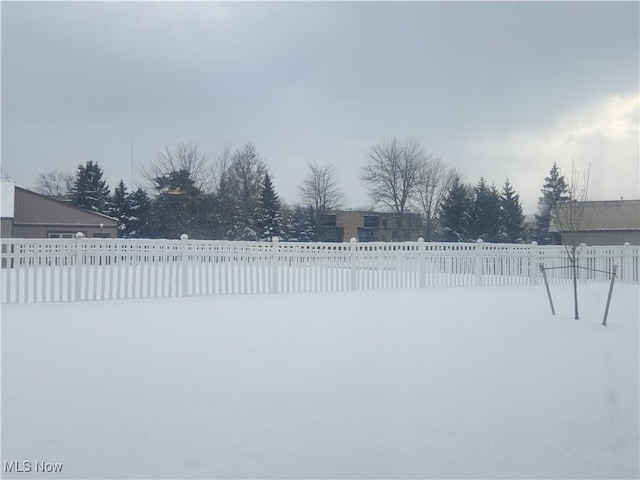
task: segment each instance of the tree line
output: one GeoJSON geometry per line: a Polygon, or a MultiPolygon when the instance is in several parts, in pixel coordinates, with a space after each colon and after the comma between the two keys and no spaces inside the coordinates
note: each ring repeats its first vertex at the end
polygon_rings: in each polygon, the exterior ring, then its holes
{"type": "MultiPolygon", "coordinates": [[[[334,166],[310,162],[299,188],[299,203],[284,206],[277,192],[266,162],[251,143],[238,148],[227,147],[212,161],[195,143],[177,143],[161,150],[150,165],[141,170],[146,185],[130,191],[121,179],[112,193],[97,162],[89,161],[79,165],[74,175],[52,172],[38,174],[35,191],[47,195],[66,198],[74,205],[115,218],[119,221],[119,236],[125,238],[177,238],[184,233],[195,239],[268,240],[275,236],[292,241],[317,241],[322,239],[323,219],[327,213],[341,207],[343,196],[334,166]]],[[[459,172],[438,157],[426,154],[417,141],[392,139],[374,145],[366,151],[360,179],[375,207],[395,213],[398,218],[399,238],[403,238],[404,216],[408,213],[420,213],[423,220],[424,239],[428,241],[526,242],[534,239],[541,243],[549,243],[548,227],[552,209],[566,198],[566,183],[555,163],[542,189],[534,234],[528,233],[519,197],[507,178],[500,191],[482,179],[475,185],[464,183],[459,172]]]]}
{"type": "Polygon", "coordinates": [[[319,241],[319,223],[328,210],[336,208],[340,204],[341,194],[333,166],[320,166],[313,162],[308,164],[308,173],[300,188],[301,203],[291,206],[282,205],[267,165],[253,145],[248,144],[234,150],[228,146],[213,162],[194,143],[177,143],[159,151],[154,161],[141,172],[146,184],[130,192],[122,179],[112,193],[104,177],[104,172],[97,162],[89,161],[79,165],[74,175],[51,172],[40,174],[36,181],[36,191],[42,194],[66,199],[76,206],[115,218],[119,221],[119,236],[125,238],[178,238],[184,233],[195,239],[251,240],[268,240],[275,236],[294,241],[319,241]]]}
{"type": "Polygon", "coordinates": [[[366,153],[367,161],[362,168],[361,179],[375,205],[381,205],[397,215],[401,239],[405,213],[419,212],[423,219],[424,238],[428,241],[469,242],[480,240],[488,242],[522,243],[534,240],[541,244],[550,244],[549,226],[553,209],[561,202],[570,198],[566,182],[555,162],[543,186],[533,231],[528,231],[519,196],[507,178],[500,192],[495,185],[489,186],[483,178],[475,185],[464,183],[461,174],[438,157],[427,155],[417,141],[392,139],[375,144],[366,153]]]}

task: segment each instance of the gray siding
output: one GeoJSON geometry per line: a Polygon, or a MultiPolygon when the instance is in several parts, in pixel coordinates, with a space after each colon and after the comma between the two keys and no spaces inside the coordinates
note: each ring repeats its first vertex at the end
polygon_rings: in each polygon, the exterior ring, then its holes
{"type": "MultiPolygon", "coordinates": [[[[612,246],[623,245],[627,242],[631,245],[640,245],[640,231],[628,230],[630,231],[581,231],[576,233],[577,244],[584,243],[589,246],[612,246]]],[[[562,239],[564,244],[572,244],[571,234],[570,232],[562,233],[562,239]]]]}
{"type": "Polygon", "coordinates": [[[13,236],[13,219],[9,218],[4,218],[0,219],[0,230],[1,238],[12,238],[13,236]]]}
{"type": "Polygon", "coordinates": [[[570,202],[562,203],[558,206],[550,225],[550,232],[560,233],[563,244],[573,244],[571,231],[575,229],[576,243],[584,243],[588,245],[623,245],[626,241],[633,245],[640,245],[640,200],[618,200],[614,201],[598,201],[570,202]]]}
{"type": "Polygon", "coordinates": [[[89,238],[105,236],[112,238],[117,238],[117,220],[106,216],[88,211],[38,194],[16,186],[15,193],[15,205],[12,234],[13,238],[46,238],[52,233],[73,233],[82,232],[89,238]]]}

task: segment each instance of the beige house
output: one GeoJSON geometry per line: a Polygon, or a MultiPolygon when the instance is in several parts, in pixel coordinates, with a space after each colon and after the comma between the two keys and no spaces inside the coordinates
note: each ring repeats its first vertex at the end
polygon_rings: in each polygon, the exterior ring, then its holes
{"type": "Polygon", "coordinates": [[[632,245],[640,245],[640,200],[617,200],[613,201],[600,201],[566,202],[559,204],[550,222],[549,231],[555,244],[572,244],[574,239],[577,244],[584,243],[588,245],[622,245],[627,242],[632,245]]]}
{"type": "Polygon", "coordinates": [[[73,238],[79,232],[83,233],[87,238],[116,238],[118,223],[117,219],[76,207],[68,203],[45,196],[17,186],[13,182],[4,180],[1,182],[2,198],[2,210],[0,231],[2,238],[73,238]]]}
{"type": "Polygon", "coordinates": [[[352,237],[360,242],[383,241],[415,241],[422,235],[422,220],[420,215],[411,213],[404,215],[403,235],[400,239],[397,216],[393,213],[365,211],[334,211],[324,216],[321,241],[338,242],[348,242],[352,237]]]}

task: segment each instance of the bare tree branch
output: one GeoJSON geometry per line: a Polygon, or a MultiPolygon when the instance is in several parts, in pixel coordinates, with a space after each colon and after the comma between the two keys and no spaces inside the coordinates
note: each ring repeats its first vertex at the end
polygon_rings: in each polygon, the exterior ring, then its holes
{"type": "Polygon", "coordinates": [[[196,188],[204,192],[210,192],[212,189],[212,177],[209,165],[208,155],[201,152],[198,145],[192,142],[178,142],[171,146],[164,146],[158,153],[152,164],[149,167],[141,166],[141,173],[149,183],[151,188],[155,188],[155,181],[159,178],[177,172],[183,171],[188,173],[189,178],[193,181],[196,188]]]}
{"type": "Polygon", "coordinates": [[[579,239],[579,232],[589,227],[590,219],[585,217],[585,213],[584,202],[587,200],[590,171],[590,164],[584,173],[579,172],[572,159],[571,172],[567,188],[567,192],[569,200],[558,204],[554,213],[555,222],[558,226],[559,231],[563,232],[563,243],[571,259],[574,258],[572,252],[577,248],[579,239]]]}
{"type": "Polygon", "coordinates": [[[240,150],[236,150],[232,157],[232,162],[230,168],[233,184],[238,195],[239,205],[243,214],[248,215],[254,214],[260,199],[260,195],[264,178],[268,171],[267,165],[257,152],[252,144],[247,144],[240,150]]]}
{"type": "Polygon", "coordinates": [[[385,206],[397,215],[399,228],[399,238],[403,239],[403,216],[409,211],[410,203],[416,196],[420,177],[426,157],[420,145],[414,140],[401,141],[394,137],[387,141],[373,145],[366,153],[368,160],[361,170],[361,179],[367,189],[374,204],[385,206]]]}
{"type": "Polygon", "coordinates": [[[569,200],[561,203],[556,206],[554,217],[562,236],[563,244],[567,255],[571,264],[574,294],[574,307],[575,319],[579,319],[579,314],[577,288],[579,254],[580,256],[579,232],[588,228],[589,219],[584,217],[585,211],[585,202],[587,198],[590,172],[590,164],[585,173],[581,175],[576,168],[573,160],[572,161],[571,173],[567,190],[569,196],[569,200]]]}
{"type": "Polygon", "coordinates": [[[441,203],[458,172],[453,168],[449,167],[440,157],[429,157],[424,162],[420,174],[416,198],[416,202],[423,216],[425,228],[425,240],[429,241],[432,240],[433,234],[438,217],[441,203]]]}
{"type": "Polygon", "coordinates": [[[55,171],[50,171],[52,172],[40,173],[35,182],[35,191],[43,195],[55,197],[69,197],[74,180],[73,175],[55,171]]]}
{"type": "Polygon", "coordinates": [[[314,161],[307,163],[308,172],[299,189],[302,203],[313,208],[316,216],[317,225],[322,226],[322,219],[326,213],[339,207],[342,202],[342,193],[337,181],[337,174],[333,165],[323,166],[319,165],[314,161]]]}

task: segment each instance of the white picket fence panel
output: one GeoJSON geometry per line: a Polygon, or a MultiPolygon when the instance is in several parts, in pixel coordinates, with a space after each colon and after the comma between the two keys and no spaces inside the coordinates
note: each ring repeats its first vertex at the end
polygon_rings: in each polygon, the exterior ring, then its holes
{"type": "MultiPolygon", "coordinates": [[[[542,277],[538,267],[543,263],[551,283],[567,283],[571,281],[570,263],[564,247],[508,244],[403,242],[343,243],[248,242],[177,240],[160,240],[88,239],[80,237],[75,239],[2,239],[0,302],[5,303],[57,302],[135,298],[153,298],[216,295],[340,291],[374,289],[462,286],[539,285],[542,277]]],[[[614,265],[618,265],[618,281],[639,283],[640,246],[583,247],[579,249],[580,282],[607,282],[614,265]]]]}

